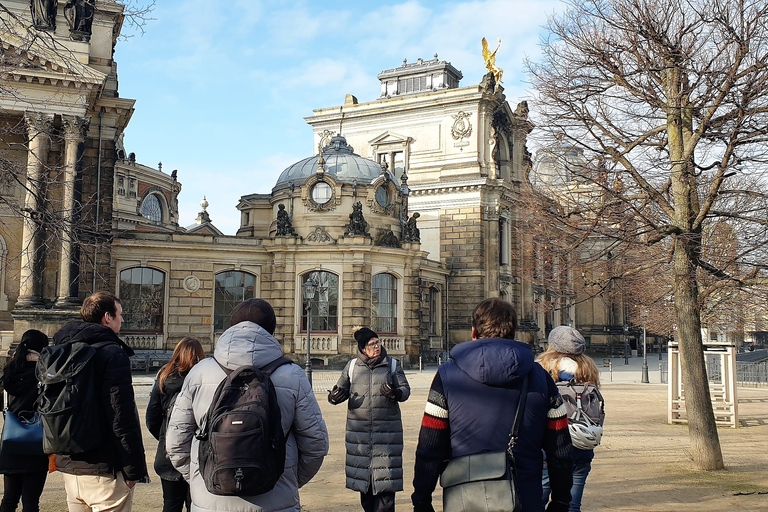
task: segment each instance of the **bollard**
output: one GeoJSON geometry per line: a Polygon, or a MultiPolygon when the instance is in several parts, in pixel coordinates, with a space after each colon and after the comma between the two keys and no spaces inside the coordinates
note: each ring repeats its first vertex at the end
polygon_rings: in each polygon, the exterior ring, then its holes
{"type": "Polygon", "coordinates": [[[442,363],[442,359],[441,356],[438,356],[437,361],[439,367],[442,363]]]}
{"type": "Polygon", "coordinates": [[[660,379],[660,383],[664,384],[663,362],[659,364],[660,379]]]}
{"type": "Polygon", "coordinates": [[[420,354],[419,359],[419,371],[422,372],[423,370],[422,357],[420,354]]]}
{"type": "Polygon", "coordinates": [[[610,381],[610,382],[614,381],[612,379],[612,362],[613,361],[609,362],[610,381]]]}

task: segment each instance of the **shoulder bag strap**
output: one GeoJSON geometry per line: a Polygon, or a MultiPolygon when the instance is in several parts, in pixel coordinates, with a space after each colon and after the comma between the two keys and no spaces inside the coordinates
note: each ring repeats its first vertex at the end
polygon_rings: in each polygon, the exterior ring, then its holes
{"type": "Polygon", "coordinates": [[[529,376],[526,376],[522,384],[520,395],[513,425],[510,435],[510,439],[507,450],[508,455],[513,458],[513,449],[517,441],[519,428],[525,408],[527,397],[529,376]]]}

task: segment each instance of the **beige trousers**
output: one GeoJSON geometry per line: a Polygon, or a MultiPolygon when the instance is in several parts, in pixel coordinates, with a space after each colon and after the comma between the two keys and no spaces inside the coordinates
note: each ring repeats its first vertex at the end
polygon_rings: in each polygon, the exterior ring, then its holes
{"type": "Polygon", "coordinates": [[[130,512],[132,507],[133,490],[128,487],[122,474],[118,474],[117,478],[112,478],[105,476],[83,475],[74,475],[63,473],[65,488],[67,496],[67,503],[69,512],[130,512]]]}

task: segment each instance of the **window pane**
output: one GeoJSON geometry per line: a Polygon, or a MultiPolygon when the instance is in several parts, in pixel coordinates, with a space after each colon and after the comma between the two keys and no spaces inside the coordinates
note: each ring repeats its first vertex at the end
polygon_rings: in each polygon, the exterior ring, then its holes
{"type": "Polygon", "coordinates": [[[154,269],[137,267],[130,269],[123,270],[120,275],[120,298],[123,309],[124,322],[123,331],[162,332],[163,328],[164,309],[165,273],[154,269]]]}
{"type": "Polygon", "coordinates": [[[152,194],[146,197],[142,205],[141,211],[143,216],[148,219],[154,221],[158,222],[162,221],[162,208],[159,200],[156,195],[152,194]]]}
{"type": "Polygon", "coordinates": [[[214,330],[219,332],[227,329],[230,325],[230,321],[233,309],[239,304],[244,301],[255,297],[255,287],[256,277],[249,273],[237,271],[228,271],[217,274],[215,278],[214,301],[214,330]]]}
{"type": "MultiPolygon", "coordinates": [[[[308,279],[314,280],[318,285],[315,295],[311,302],[311,331],[337,332],[338,328],[338,276],[332,273],[323,271],[318,271],[303,275],[301,281],[302,285],[308,279]]],[[[302,331],[306,332],[306,301],[303,305],[301,325],[302,325],[302,331]]]]}
{"type": "Polygon", "coordinates": [[[372,281],[371,322],[373,330],[383,333],[392,334],[396,333],[397,329],[397,280],[393,275],[384,273],[373,276],[372,281]]]}

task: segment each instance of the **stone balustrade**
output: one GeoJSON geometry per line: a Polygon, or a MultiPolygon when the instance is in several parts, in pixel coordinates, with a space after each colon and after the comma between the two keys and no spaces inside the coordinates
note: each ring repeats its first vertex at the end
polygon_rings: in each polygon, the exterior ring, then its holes
{"type": "MultiPolygon", "coordinates": [[[[338,334],[311,334],[311,355],[330,354],[338,354],[338,344],[339,338],[338,334]]],[[[294,344],[294,353],[306,353],[306,335],[295,337],[294,344]]]]}
{"type": "Polygon", "coordinates": [[[164,338],[163,334],[158,334],[154,333],[150,334],[132,334],[126,333],[124,334],[120,334],[121,339],[129,346],[134,349],[138,349],[142,350],[149,349],[155,349],[159,350],[163,349],[164,338]]]}

